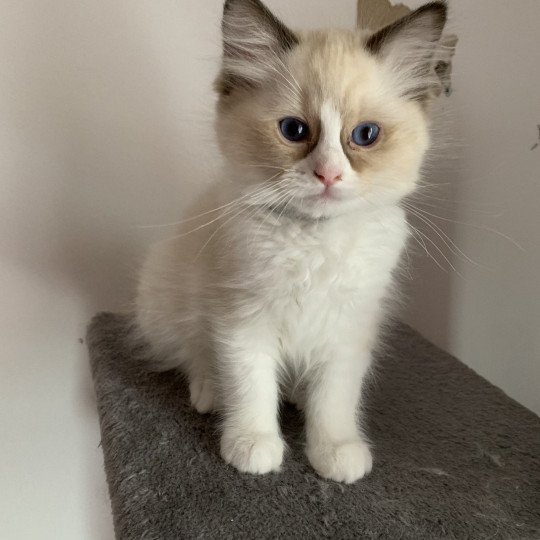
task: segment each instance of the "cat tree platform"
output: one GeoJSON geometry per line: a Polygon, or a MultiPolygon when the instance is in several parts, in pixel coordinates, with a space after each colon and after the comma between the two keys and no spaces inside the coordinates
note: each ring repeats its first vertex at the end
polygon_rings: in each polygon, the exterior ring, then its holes
{"type": "Polygon", "coordinates": [[[387,345],[377,358],[377,369],[366,390],[366,430],[374,446],[374,468],[371,475],[351,486],[320,479],[308,464],[303,452],[302,422],[298,411],[285,407],[282,416],[283,433],[289,447],[281,473],[258,477],[240,473],[220,460],[216,417],[199,415],[190,408],[185,382],[175,373],[148,373],[134,358],[141,354],[129,340],[129,318],[104,312],[93,319],[87,335],[101,425],[103,451],[117,538],[173,539],[186,538],[404,538],[415,539],[454,538],[540,538],[540,419],[455,359],[431,344],[410,328],[397,322],[388,335],[387,345]]]}

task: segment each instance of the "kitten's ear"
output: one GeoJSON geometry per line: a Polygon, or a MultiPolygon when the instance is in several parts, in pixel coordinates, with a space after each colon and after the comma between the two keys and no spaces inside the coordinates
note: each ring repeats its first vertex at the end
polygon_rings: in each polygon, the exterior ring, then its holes
{"type": "Polygon", "coordinates": [[[438,82],[433,80],[433,72],[431,66],[434,55],[440,46],[440,40],[447,18],[447,7],[444,1],[434,1],[421,7],[402,18],[380,30],[367,39],[366,48],[372,53],[380,57],[396,76],[396,83],[400,85],[401,94],[411,99],[425,102],[431,94],[431,88],[438,82]]]}
{"type": "Polygon", "coordinates": [[[217,90],[223,94],[228,94],[237,87],[251,87],[255,86],[264,80],[275,70],[275,66],[282,54],[291,49],[298,43],[298,38],[258,0],[225,0],[222,25],[223,39],[223,63],[222,72],[216,84],[217,90]]]}

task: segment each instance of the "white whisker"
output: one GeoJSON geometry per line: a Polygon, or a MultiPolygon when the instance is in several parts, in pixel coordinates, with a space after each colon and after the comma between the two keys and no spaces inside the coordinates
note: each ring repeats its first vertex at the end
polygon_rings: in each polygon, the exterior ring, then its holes
{"type": "Polygon", "coordinates": [[[438,226],[432,222],[411,205],[404,203],[405,208],[429,227],[432,229],[443,242],[448,249],[455,255],[460,256],[475,266],[486,269],[486,267],[478,263],[472,259],[460,249],[450,237],[438,226]]]}

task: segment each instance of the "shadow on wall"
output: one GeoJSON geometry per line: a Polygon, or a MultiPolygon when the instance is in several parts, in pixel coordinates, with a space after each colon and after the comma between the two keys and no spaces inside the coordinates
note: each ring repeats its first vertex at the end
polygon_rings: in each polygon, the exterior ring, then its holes
{"type": "Polygon", "coordinates": [[[449,135],[455,134],[455,129],[448,120],[447,111],[453,109],[452,100],[443,95],[438,98],[439,102],[434,113],[434,123],[433,146],[425,165],[422,184],[417,193],[405,202],[412,234],[404,261],[402,280],[406,306],[403,319],[415,328],[422,328],[422,332],[431,340],[447,351],[451,342],[451,324],[452,288],[453,280],[460,279],[455,270],[455,247],[454,247],[456,211],[455,201],[459,200],[459,185],[456,181],[455,166],[459,158],[458,151],[449,141],[449,135]]]}
{"type": "MultiPolygon", "coordinates": [[[[89,4],[73,4],[66,2],[61,15],[42,6],[18,10],[23,34],[22,45],[14,60],[17,70],[13,91],[15,105],[11,110],[12,131],[22,139],[17,144],[28,149],[28,154],[16,164],[17,187],[10,215],[16,236],[8,250],[8,256],[58,282],[67,290],[75,289],[90,312],[100,309],[120,309],[127,306],[132,295],[139,258],[152,234],[138,226],[174,221],[199,187],[199,179],[208,175],[208,166],[200,168],[202,148],[207,149],[211,135],[209,121],[195,122],[201,109],[212,109],[211,80],[215,69],[210,62],[195,58],[183,54],[182,45],[192,51],[198,39],[193,31],[188,43],[180,38],[204,10],[187,14],[185,9],[175,8],[176,21],[169,23],[171,34],[160,18],[172,15],[138,2],[131,4],[96,2],[89,4]],[[151,26],[160,24],[162,36],[151,26]],[[178,80],[185,69],[186,81],[178,80]],[[181,65],[171,69],[176,59],[181,65]],[[208,90],[201,95],[200,86],[208,90]]],[[[156,230],[161,237],[171,232],[171,228],[156,230]]]]}
{"type": "MultiPolygon", "coordinates": [[[[80,41],[93,49],[77,51],[84,57],[85,72],[77,70],[77,57],[67,58],[66,63],[72,66],[71,92],[63,106],[69,111],[69,135],[65,145],[69,182],[58,205],[64,238],[63,268],[68,269],[74,282],[93,303],[93,308],[106,307],[123,308],[129,306],[133,293],[137,270],[145,245],[153,235],[139,227],[143,225],[176,221],[184,204],[192,198],[194,180],[206,172],[199,167],[203,160],[190,149],[201,133],[192,133],[187,127],[196,116],[189,111],[200,109],[192,97],[186,102],[182,89],[196,97],[201,94],[185,87],[193,85],[193,70],[188,70],[192,84],[171,82],[170,70],[163,59],[170,60],[160,49],[164,44],[156,44],[156,33],[152,31],[152,16],[163,16],[145,7],[133,10],[131,6],[119,3],[97,10],[100,20],[89,26],[79,6],[77,15],[80,19],[80,29],[88,38],[80,41]],[[93,35],[99,25],[102,39],[96,40],[93,35]]],[[[189,24],[189,16],[181,18],[179,9],[174,31],[182,33],[182,26],[189,24]]],[[[159,237],[172,232],[171,228],[157,231],[159,237]]],[[[165,43],[166,48],[175,44],[181,47],[182,43],[165,43]]],[[[183,45],[192,51],[193,44],[189,43],[183,45]]],[[[189,62],[184,62],[183,68],[190,68],[189,62]]]]}

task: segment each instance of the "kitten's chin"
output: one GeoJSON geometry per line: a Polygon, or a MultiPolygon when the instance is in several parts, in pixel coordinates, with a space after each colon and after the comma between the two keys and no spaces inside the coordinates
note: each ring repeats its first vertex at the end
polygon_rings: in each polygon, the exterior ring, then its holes
{"type": "Polygon", "coordinates": [[[361,201],[357,199],[349,199],[337,194],[325,193],[311,195],[301,199],[295,203],[294,210],[307,218],[315,220],[324,219],[329,219],[359,210],[361,207],[361,201]]]}

